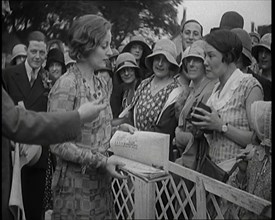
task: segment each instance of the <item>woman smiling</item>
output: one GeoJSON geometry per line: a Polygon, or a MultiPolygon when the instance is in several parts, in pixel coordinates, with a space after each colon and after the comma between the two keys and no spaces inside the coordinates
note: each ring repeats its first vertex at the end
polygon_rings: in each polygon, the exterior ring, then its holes
{"type": "MultiPolygon", "coordinates": [[[[152,131],[170,134],[170,144],[175,136],[174,132],[177,125],[177,120],[175,116],[175,110],[174,105],[183,88],[178,82],[176,74],[178,73],[179,67],[178,63],[176,61],[176,45],[170,40],[166,39],[162,39],[156,42],[153,53],[147,57],[145,61],[147,68],[151,70],[153,74],[147,79],[143,80],[137,89],[134,96],[133,101],[127,110],[132,109],[132,113],[131,118],[135,127],[140,130],[145,131],[152,131]]],[[[170,146],[170,152],[169,159],[173,160],[172,148],[170,146]]]]}
{"type": "MultiPolygon", "coordinates": [[[[205,58],[205,41],[199,40],[194,42],[191,46],[186,49],[185,54],[183,58],[183,64],[186,69],[186,73],[187,77],[191,80],[189,87],[190,87],[190,91],[189,95],[183,105],[179,105],[180,107],[179,123],[176,129],[175,134],[175,144],[179,150],[180,154],[184,151],[188,151],[190,146],[190,150],[195,154],[196,154],[198,146],[204,137],[202,134],[198,135],[198,132],[195,126],[187,120],[186,120],[189,116],[191,109],[195,103],[201,102],[205,104],[213,90],[215,83],[217,83],[217,79],[210,79],[206,77],[206,73],[204,64],[205,58]]],[[[190,164],[189,168],[195,169],[196,161],[194,163],[190,164]]],[[[182,103],[180,98],[176,103],[182,103]]],[[[177,160],[180,164],[181,158],[177,160]]]]}

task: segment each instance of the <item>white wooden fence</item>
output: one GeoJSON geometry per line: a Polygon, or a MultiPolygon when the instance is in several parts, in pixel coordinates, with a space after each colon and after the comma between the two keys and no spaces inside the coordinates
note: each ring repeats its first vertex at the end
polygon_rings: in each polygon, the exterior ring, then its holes
{"type": "Polygon", "coordinates": [[[130,174],[129,180],[122,180],[114,179],[112,183],[112,187],[114,198],[114,202],[117,219],[224,219],[220,204],[221,199],[228,201],[240,207],[260,215],[265,208],[265,216],[271,219],[271,202],[265,200],[256,196],[223,183],[197,172],[169,161],[168,168],[170,175],[164,178],[151,182],[146,182],[130,174]]]}

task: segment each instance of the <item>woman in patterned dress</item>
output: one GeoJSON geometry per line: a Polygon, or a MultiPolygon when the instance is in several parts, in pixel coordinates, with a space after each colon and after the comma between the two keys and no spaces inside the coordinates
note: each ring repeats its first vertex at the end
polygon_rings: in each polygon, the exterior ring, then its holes
{"type": "MultiPolygon", "coordinates": [[[[171,40],[163,39],[156,42],[153,53],[147,57],[145,61],[148,68],[153,72],[152,76],[142,81],[136,91],[132,102],[129,107],[132,111],[129,117],[132,119],[134,125],[138,130],[147,131],[151,131],[170,134],[170,146],[175,134],[175,129],[177,125],[177,120],[175,116],[175,111],[174,104],[181,93],[182,89],[177,79],[177,74],[179,70],[179,66],[176,60],[176,46],[171,40]]],[[[173,161],[173,156],[172,149],[170,148],[169,159],[173,161]]]]}
{"type": "MultiPolygon", "coordinates": [[[[48,107],[48,111],[55,112],[63,112],[79,108],[80,105],[86,102],[97,100],[107,103],[107,108],[101,111],[99,115],[93,122],[84,124],[81,130],[81,135],[74,141],[51,145],[51,150],[57,157],[57,163],[52,182],[53,196],[53,210],[52,219],[56,220],[67,219],[84,220],[101,219],[114,219],[113,206],[113,202],[111,196],[111,176],[123,178],[116,170],[122,164],[108,156],[109,141],[112,133],[112,115],[109,101],[108,86],[103,77],[98,77],[94,75],[94,70],[105,66],[106,62],[111,54],[111,50],[110,46],[111,40],[111,24],[102,17],[94,15],[85,15],[75,20],[69,32],[69,38],[70,56],[76,60],[76,64],[72,65],[56,82],[49,95],[48,107]]],[[[119,127],[125,131],[134,132],[135,129],[129,125],[124,124],[119,127]]]]}
{"type": "MultiPolygon", "coordinates": [[[[271,202],[272,196],[272,174],[271,176],[272,168],[271,170],[272,162],[272,130],[271,105],[272,105],[271,101],[257,101],[251,104],[251,116],[254,134],[251,144],[247,146],[246,151],[239,156],[240,160],[239,164],[240,168],[241,176],[243,176],[243,181],[247,183],[247,190],[248,192],[271,202]],[[241,169],[246,168],[248,169],[241,169]]],[[[257,215],[245,209],[241,209],[241,213],[240,215],[242,219],[269,219],[264,215],[271,211],[272,207],[267,207],[269,208],[264,209],[260,215],[257,215]]]]}

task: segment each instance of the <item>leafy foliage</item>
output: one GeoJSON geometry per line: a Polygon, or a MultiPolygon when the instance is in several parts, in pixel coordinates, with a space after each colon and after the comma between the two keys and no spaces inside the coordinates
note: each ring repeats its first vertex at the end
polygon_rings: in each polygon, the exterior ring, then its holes
{"type": "Polygon", "coordinates": [[[151,31],[153,35],[159,37],[165,35],[171,36],[177,32],[179,25],[177,22],[177,8],[184,0],[132,0],[110,1],[103,0],[97,1],[69,0],[71,1],[10,1],[10,5],[12,13],[4,19],[2,17],[2,24],[4,25],[4,29],[15,32],[23,40],[31,30],[40,30],[44,32],[49,39],[58,38],[66,42],[67,32],[72,21],[77,17],[86,14],[100,14],[102,15],[113,24],[112,30],[113,34],[113,42],[117,48],[125,38],[127,36],[137,31],[145,34],[151,31]],[[143,29],[146,31],[141,31],[143,29]]]}

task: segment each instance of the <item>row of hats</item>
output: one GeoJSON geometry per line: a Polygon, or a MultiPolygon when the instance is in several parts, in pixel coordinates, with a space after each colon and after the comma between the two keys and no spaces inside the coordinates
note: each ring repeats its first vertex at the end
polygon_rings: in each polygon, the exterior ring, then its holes
{"type": "MultiPolygon", "coordinates": [[[[155,45],[152,53],[146,56],[145,63],[146,67],[150,70],[152,70],[153,58],[157,55],[164,55],[169,62],[173,65],[176,72],[179,70],[179,65],[176,60],[177,52],[175,44],[171,40],[167,39],[162,39],[158,41],[157,41],[155,45]]],[[[138,68],[135,58],[131,53],[127,52],[123,52],[117,57],[115,73],[126,67],[131,67],[138,68]]]]}
{"type": "MultiPolygon", "coordinates": [[[[71,59],[67,52],[66,54],[65,52],[62,59],[62,54],[61,50],[60,53],[53,49],[51,49],[48,54],[47,56],[47,60],[52,59],[57,60],[57,61],[65,64],[66,66],[71,63],[75,63],[76,61],[71,59]]],[[[11,62],[14,62],[15,58],[19,56],[27,56],[27,47],[23,44],[18,44],[13,47],[12,52],[11,62]]]]}
{"type": "MultiPolygon", "coordinates": [[[[259,50],[262,46],[263,47],[271,51],[271,33],[266,34],[261,38],[259,43],[252,48],[251,39],[248,33],[244,30],[240,28],[235,28],[230,30],[237,35],[241,41],[243,45],[243,53],[252,63],[252,57],[251,52],[257,58],[259,50]]],[[[175,67],[176,71],[179,70],[179,65],[176,60],[176,46],[171,40],[167,39],[164,39],[157,41],[155,45],[152,53],[146,57],[145,63],[148,69],[152,70],[153,57],[160,54],[164,55],[169,62],[175,67]]],[[[201,58],[203,61],[205,56],[203,48],[204,48],[204,41],[200,40],[194,42],[191,47],[189,47],[184,51],[183,55],[183,59],[191,56],[201,58]]],[[[133,67],[137,68],[138,67],[135,60],[133,55],[129,53],[123,53],[118,56],[116,67],[116,73],[120,70],[125,67],[133,67]]],[[[222,39],[222,36],[216,36],[217,38],[222,39]]],[[[215,32],[218,33],[220,32],[215,32]]]]}
{"type": "MultiPolygon", "coordinates": [[[[259,49],[264,48],[268,50],[271,51],[271,48],[272,34],[270,33],[265,34],[260,40],[259,44],[256,45],[252,47],[252,44],[251,39],[248,33],[244,30],[240,28],[235,28],[230,31],[237,35],[242,44],[242,52],[249,60],[251,64],[252,62],[252,54],[257,60],[258,58],[259,49]]],[[[189,47],[183,52],[183,59],[187,58],[188,57],[196,57],[200,58],[204,61],[205,54],[203,49],[204,47],[204,41],[200,40],[199,40],[197,41],[196,41],[189,47]]],[[[213,38],[215,38],[215,43],[219,49],[224,48],[224,50],[226,50],[223,39],[231,32],[228,31],[221,31],[213,33],[212,34],[213,38]]],[[[231,46],[229,41],[227,46],[231,46]]],[[[232,42],[233,46],[234,42],[232,42]]]]}

